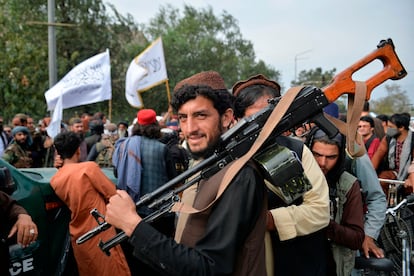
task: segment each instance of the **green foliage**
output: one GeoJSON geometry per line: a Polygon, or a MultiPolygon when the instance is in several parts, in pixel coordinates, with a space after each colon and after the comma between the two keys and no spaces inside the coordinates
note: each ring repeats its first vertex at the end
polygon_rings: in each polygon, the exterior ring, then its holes
{"type": "MultiPolygon", "coordinates": [[[[334,68],[328,71],[324,71],[319,66],[318,68],[312,69],[307,71],[303,70],[299,73],[298,78],[295,82],[295,80],[291,81],[291,86],[306,85],[322,88],[328,85],[331,81],[335,75],[336,69],[334,68]]],[[[347,105],[347,99],[346,95],[340,97],[335,103],[338,105],[339,113],[344,114],[346,113],[347,105]]]]}
{"type": "Polygon", "coordinates": [[[43,34],[37,30],[39,27],[30,25],[30,21],[43,20],[41,12],[45,7],[37,3],[37,8],[32,11],[27,10],[27,5],[35,4],[40,1],[22,1],[4,1],[0,2],[1,7],[0,18],[1,22],[0,26],[0,50],[0,60],[2,60],[0,67],[0,103],[3,108],[2,114],[6,120],[11,118],[15,113],[22,112],[34,115],[44,115],[44,110],[45,102],[43,94],[47,85],[48,77],[47,68],[47,32],[43,34]],[[46,67],[46,71],[42,69],[46,67]]]}
{"type": "Polygon", "coordinates": [[[145,30],[145,34],[152,40],[162,36],[167,67],[171,87],[173,88],[177,82],[189,76],[202,71],[211,70],[218,71],[223,77],[229,89],[235,82],[255,74],[262,73],[273,79],[278,80],[280,74],[261,60],[257,62],[252,43],[244,39],[237,24],[237,20],[225,11],[219,16],[215,15],[211,7],[198,10],[185,4],[182,12],[170,5],[160,7],[159,13],[150,21],[149,25],[145,30]]]}
{"type": "Polygon", "coordinates": [[[299,79],[291,81],[291,86],[305,85],[310,85],[321,88],[325,86],[330,83],[330,82],[335,75],[336,69],[334,68],[329,71],[322,72],[322,68],[318,67],[319,68],[308,70],[309,71],[304,70],[299,73],[298,78],[299,79]]]}
{"type": "Polygon", "coordinates": [[[386,84],[385,87],[388,95],[377,100],[370,100],[370,110],[378,114],[384,114],[391,115],[395,113],[407,112],[412,113],[412,106],[409,99],[406,91],[401,89],[401,88],[398,84],[394,84],[390,85],[386,84]]]}
{"type": "MultiPolygon", "coordinates": [[[[14,114],[21,112],[30,114],[37,119],[47,115],[46,105],[44,94],[49,88],[48,53],[47,1],[19,0],[4,1],[0,2],[1,7],[0,18],[1,25],[0,29],[1,45],[0,57],[2,61],[0,65],[0,105],[6,107],[2,110],[2,114],[6,120],[10,120],[14,114]]],[[[134,43],[134,46],[138,45],[141,38],[141,44],[145,45],[147,41],[136,35],[139,31],[137,26],[131,17],[123,17],[113,9],[113,17],[107,14],[106,7],[101,0],[77,0],[65,1],[56,1],[55,21],[66,25],[55,26],[57,54],[57,74],[59,80],[78,64],[90,57],[110,48],[111,60],[113,98],[112,111],[121,110],[131,114],[137,112],[125,101],[124,90],[124,76],[131,57],[137,53],[132,54],[130,43],[134,43]]],[[[99,111],[107,113],[111,112],[108,102],[94,104],[64,110],[64,118],[68,118],[86,111],[92,113],[99,111]]]]}
{"type": "MultiPolygon", "coordinates": [[[[236,19],[226,12],[216,16],[211,7],[198,10],[185,4],[182,12],[171,6],[161,7],[148,26],[136,23],[131,15],[122,15],[109,3],[106,7],[101,0],[56,0],[55,21],[60,24],[55,27],[57,54],[57,76],[59,80],[78,64],[90,57],[109,49],[111,58],[112,101],[76,107],[64,110],[64,119],[84,113],[104,112],[114,122],[121,120],[131,121],[135,116],[137,110],[129,105],[125,98],[125,75],[131,60],[146,48],[155,39],[162,36],[171,92],[178,81],[200,71],[215,70],[222,74],[229,89],[236,81],[261,73],[278,81],[280,73],[256,58],[252,42],[243,39],[236,19]]],[[[28,113],[36,119],[40,119],[48,114],[44,94],[49,88],[47,1],[42,0],[0,0],[0,60],[0,104],[3,108],[1,114],[7,122],[17,113],[28,113]]],[[[154,108],[158,113],[168,110],[167,90],[165,85],[160,85],[141,94],[146,108],[154,108]]]]}

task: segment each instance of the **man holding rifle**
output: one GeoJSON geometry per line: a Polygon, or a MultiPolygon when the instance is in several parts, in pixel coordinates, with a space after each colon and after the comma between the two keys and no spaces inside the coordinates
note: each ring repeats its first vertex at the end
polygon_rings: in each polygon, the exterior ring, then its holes
{"type": "MultiPolygon", "coordinates": [[[[194,158],[202,161],[194,167],[198,170],[202,167],[203,171],[200,175],[188,181],[182,188],[186,189],[182,199],[190,205],[176,204],[174,210],[181,212],[179,222],[183,226],[176,231],[176,242],[170,240],[158,233],[145,222],[150,219],[139,217],[136,213],[136,208],[171,188],[170,183],[155,193],[142,198],[135,205],[126,193],[120,192],[112,197],[107,207],[107,223],[124,230],[111,240],[100,246],[106,254],[110,248],[127,238],[134,247],[134,254],[164,274],[176,275],[219,274],[242,275],[264,275],[263,252],[263,235],[265,228],[266,208],[262,177],[248,161],[271,133],[280,135],[287,127],[291,128],[301,123],[310,116],[323,125],[327,119],[320,115],[320,108],[334,101],[344,93],[355,94],[361,98],[369,99],[372,89],[388,79],[398,80],[407,74],[395,53],[392,39],[380,41],[375,51],[336,76],[330,84],[322,90],[310,87],[292,89],[291,93],[282,98],[276,108],[269,115],[270,108],[257,113],[248,120],[244,118],[232,129],[226,132],[233,120],[233,110],[221,76],[214,72],[204,72],[185,80],[177,86],[172,105],[178,113],[183,133],[194,158]],[[384,69],[363,83],[352,81],[352,74],[375,59],[380,59],[384,65],[384,69]],[[210,166],[213,162],[215,167],[204,172],[204,166],[210,166]],[[277,124],[281,118],[281,128],[277,124]],[[221,154],[227,154],[228,158],[224,158],[221,154]],[[286,117],[280,117],[287,111],[286,117]],[[217,162],[216,157],[223,158],[217,162]],[[184,210],[188,217],[182,215],[184,210]]],[[[102,224],[82,236],[79,243],[102,231],[102,224]]],[[[164,195],[169,197],[182,189],[177,189],[164,195]]],[[[335,126],[326,127],[326,132],[331,134],[335,126]]]]}
{"type": "MultiPolygon", "coordinates": [[[[129,242],[134,248],[133,252],[136,257],[145,262],[162,274],[175,275],[265,275],[264,244],[264,237],[266,217],[266,203],[263,180],[253,164],[247,162],[236,175],[218,199],[214,201],[219,192],[220,184],[230,165],[208,178],[200,181],[183,192],[182,201],[200,212],[184,214],[180,213],[175,241],[159,233],[138,216],[134,203],[126,193],[121,191],[111,198],[107,206],[106,221],[125,232],[129,238],[129,242]]],[[[205,159],[212,155],[219,144],[221,135],[229,128],[233,121],[232,95],[227,91],[223,80],[217,72],[210,71],[197,74],[178,83],[171,103],[178,115],[181,128],[195,163],[205,159]]]]}

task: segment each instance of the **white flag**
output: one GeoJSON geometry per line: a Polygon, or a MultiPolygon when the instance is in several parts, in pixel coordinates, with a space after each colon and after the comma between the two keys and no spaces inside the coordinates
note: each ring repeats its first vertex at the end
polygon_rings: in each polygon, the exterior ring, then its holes
{"type": "Polygon", "coordinates": [[[136,58],[138,65],[145,68],[147,71],[147,75],[139,81],[138,88],[139,92],[147,90],[161,83],[166,81],[168,79],[165,61],[162,41],[161,37],[156,40],[140,54],[136,58]]]}
{"type": "Polygon", "coordinates": [[[60,96],[62,95],[62,108],[67,108],[108,100],[112,98],[111,87],[110,62],[109,50],[107,48],[106,52],[96,55],[82,62],[75,67],[62,79],[45,93],[48,110],[54,110],[60,96]]]}
{"type": "Polygon", "coordinates": [[[48,136],[49,136],[53,138],[58,134],[60,133],[61,129],[61,122],[63,114],[62,103],[63,96],[61,95],[60,95],[54,109],[51,122],[50,123],[46,129],[47,131],[48,136]]]}
{"type": "Polygon", "coordinates": [[[133,107],[142,108],[143,104],[142,99],[139,92],[138,91],[139,81],[146,75],[148,71],[143,67],[137,64],[137,58],[136,58],[131,61],[131,62],[128,69],[126,74],[125,91],[125,95],[127,100],[129,104],[133,106],[133,107]]]}

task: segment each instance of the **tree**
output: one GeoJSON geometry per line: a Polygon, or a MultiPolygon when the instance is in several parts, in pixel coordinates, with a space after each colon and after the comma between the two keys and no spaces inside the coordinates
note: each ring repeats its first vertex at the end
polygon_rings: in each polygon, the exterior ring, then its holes
{"type": "MultiPolygon", "coordinates": [[[[2,110],[2,114],[6,120],[10,120],[13,115],[20,112],[27,113],[37,118],[45,116],[47,112],[44,94],[49,89],[48,76],[48,36],[46,23],[47,19],[47,1],[33,0],[0,0],[0,30],[1,44],[0,58],[2,62],[0,66],[0,104],[6,108],[2,110]]],[[[65,27],[56,26],[58,81],[75,66],[90,57],[104,51],[109,47],[111,56],[113,100],[113,108],[116,112],[129,111],[134,114],[134,109],[129,106],[125,99],[124,92],[124,82],[126,69],[131,59],[130,43],[145,45],[147,41],[140,34],[139,27],[130,16],[124,18],[111,6],[114,16],[109,16],[101,0],[75,0],[71,1],[56,1],[56,22],[66,23],[65,27]]],[[[108,102],[94,104],[65,110],[64,115],[71,116],[75,113],[103,111],[108,114],[108,102]]]]}
{"type": "MultiPolygon", "coordinates": [[[[33,115],[42,115],[45,113],[43,92],[48,80],[47,69],[47,48],[44,43],[47,45],[47,31],[44,35],[38,31],[38,27],[30,25],[29,22],[40,18],[44,19],[41,14],[37,15],[39,8],[29,11],[26,5],[28,1],[7,1],[5,0],[0,2],[0,6],[1,10],[0,15],[0,34],[1,38],[0,47],[0,60],[2,61],[0,65],[0,105],[3,107],[2,112],[5,119],[9,119],[15,114],[19,112],[24,112],[33,115]]],[[[39,5],[38,1],[33,1],[30,6],[39,5]]]]}
{"type": "Polygon", "coordinates": [[[62,1],[57,4],[57,16],[61,19],[63,23],[75,23],[79,27],[68,30],[62,31],[57,34],[57,39],[60,43],[58,49],[58,56],[62,58],[59,61],[61,65],[58,72],[65,72],[60,76],[62,77],[72,68],[84,60],[100,52],[104,52],[106,48],[110,49],[111,61],[112,101],[112,110],[109,109],[108,101],[98,103],[69,109],[65,113],[71,116],[85,112],[94,113],[97,111],[102,111],[107,115],[117,114],[111,119],[114,121],[127,120],[134,116],[137,112],[127,102],[124,95],[125,79],[125,74],[131,58],[134,56],[130,51],[131,43],[143,47],[147,42],[140,31],[138,26],[130,15],[126,17],[119,14],[113,5],[109,5],[114,15],[112,17],[107,14],[106,7],[101,0],[95,0],[90,3],[86,3],[82,0],[75,1],[62,1]]]}
{"type": "Polygon", "coordinates": [[[332,80],[335,75],[336,69],[334,68],[329,71],[322,72],[322,68],[319,67],[315,69],[311,69],[307,71],[303,70],[300,72],[297,80],[292,80],[291,82],[291,86],[305,85],[309,85],[317,87],[323,87],[327,85],[332,80]]]}
{"type": "Polygon", "coordinates": [[[408,112],[410,113],[412,105],[410,104],[410,100],[405,90],[401,90],[401,88],[398,84],[394,84],[390,85],[386,84],[385,87],[388,95],[377,100],[370,100],[370,110],[378,114],[386,114],[391,115],[395,113],[408,112]]]}
{"type": "MultiPolygon", "coordinates": [[[[336,72],[336,67],[328,71],[324,71],[319,66],[315,69],[311,69],[307,71],[303,69],[299,74],[297,80],[291,80],[291,86],[306,85],[322,88],[328,85],[334,77],[336,72]]],[[[339,113],[346,113],[346,105],[345,103],[347,98],[346,95],[340,97],[336,102],[339,108],[339,113]]]]}
{"type": "MultiPolygon", "coordinates": [[[[160,9],[148,26],[136,23],[131,15],[122,16],[112,5],[105,6],[102,0],[77,0],[69,1],[61,0],[56,2],[55,22],[67,24],[56,28],[56,36],[58,75],[58,81],[78,64],[90,57],[109,49],[111,60],[112,94],[112,110],[109,109],[108,101],[64,110],[64,119],[86,112],[93,113],[99,110],[107,114],[112,113],[111,121],[128,120],[135,116],[137,110],[129,105],[125,98],[125,74],[132,59],[158,37],[162,35],[170,86],[174,87],[178,81],[200,71],[215,70],[222,74],[229,89],[236,81],[261,73],[277,81],[280,74],[262,60],[256,60],[253,44],[242,37],[236,19],[224,11],[220,16],[215,16],[211,8],[197,10],[190,6],[184,6],[183,13],[169,5],[160,9]],[[112,11],[110,15],[107,6],[112,11]]],[[[0,0],[0,61],[0,105],[4,107],[1,113],[7,122],[15,113],[26,112],[37,119],[47,115],[44,93],[49,89],[48,62],[47,0],[0,0]]],[[[165,86],[160,85],[142,94],[145,106],[155,109],[159,113],[167,110],[168,105],[165,86]]]]}
{"type": "MultiPolygon", "coordinates": [[[[177,82],[189,76],[202,71],[211,70],[217,71],[223,76],[227,87],[231,88],[235,82],[255,74],[261,73],[277,81],[280,74],[261,60],[257,62],[252,43],[244,39],[237,24],[237,20],[225,11],[219,16],[215,15],[211,7],[198,10],[188,5],[184,5],[182,15],[178,9],[169,5],[160,7],[159,13],[153,17],[144,32],[147,38],[153,40],[162,36],[167,69],[171,87],[174,87],[177,82]]],[[[145,105],[150,104],[158,110],[167,110],[167,103],[165,93],[165,87],[160,86],[142,94],[145,105]]]]}

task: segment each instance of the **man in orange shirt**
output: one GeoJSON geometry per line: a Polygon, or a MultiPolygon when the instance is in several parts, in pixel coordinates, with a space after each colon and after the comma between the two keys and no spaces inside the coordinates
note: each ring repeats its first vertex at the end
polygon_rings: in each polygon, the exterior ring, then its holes
{"type": "Polygon", "coordinates": [[[81,138],[75,133],[70,131],[58,134],[54,140],[54,144],[57,151],[63,161],[63,165],[51,179],[51,185],[57,195],[68,207],[71,211],[71,220],[69,226],[69,230],[74,254],[78,267],[79,275],[130,275],[130,271],[124,254],[120,246],[114,247],[111,251],[111,256],[107,256],[98,246],[100,240],[108,240],[116,234],[115,228],[112,227],[108,230],[80,245],[76,245],[76,241],[80,236],[96,226],[96,220],[89,214],[93,208],[97,208],[101,213],[105,214],[105,206],[110,197],[116,194],[116,186],[108,179],[95,162],[79,162],[80,158],[80,150],[81,138]]]}

